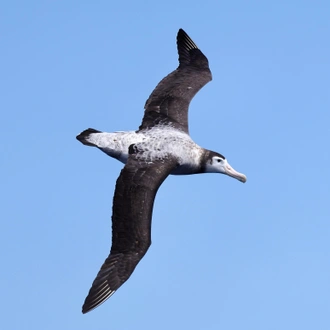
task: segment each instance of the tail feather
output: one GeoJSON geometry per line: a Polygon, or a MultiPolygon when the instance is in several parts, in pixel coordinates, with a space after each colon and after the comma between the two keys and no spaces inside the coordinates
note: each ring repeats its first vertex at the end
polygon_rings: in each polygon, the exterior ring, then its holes
{"type": "Polygon", "coordinates": [[[101,133],[101,131],[96,130],[92,128],[89,128],[85,130],[78,135],[76,137],[77,141],[78,140],[85,145],[90,146],[95,146],[95,144],[91,143],[89,140],[89,138],[90,134],[97,133],[101,133]]]}

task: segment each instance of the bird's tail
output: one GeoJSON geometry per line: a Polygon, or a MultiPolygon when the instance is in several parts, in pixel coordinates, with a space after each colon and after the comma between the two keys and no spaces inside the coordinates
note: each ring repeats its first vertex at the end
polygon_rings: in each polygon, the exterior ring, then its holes
{"type": "Polygon", "coordinates": [[[93,134],[97,133],[101,133],[103,132],[90,128],[89,128],[85,130],[78,135],[76,136],[77,140],[78,140],[85,145],[90,146],[96,146],[92,141],[94,140],[91,138],[93,134]]]}

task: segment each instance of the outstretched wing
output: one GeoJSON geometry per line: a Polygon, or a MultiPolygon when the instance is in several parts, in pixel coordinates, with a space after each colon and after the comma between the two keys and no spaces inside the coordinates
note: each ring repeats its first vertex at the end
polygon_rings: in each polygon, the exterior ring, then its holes
{"type": "Polygon", "coordinates": [[[162,183],[176,165],[176,160],[171,158],[154,160],[151,162],[142,161],[132,144],[130,148],[130,154],[126,165],[121,172],[117,180],[113,203],[112,228],[112,245],[110,254],[102,266],[94,281],[82,308],[82,312],[86,313],[97,307],[106,300],[129,278],[133,271],[148,249],[151,243],[151,222],[154,199],[158,189],[162,183]]]}
{"type": "Polygon", "coordinates": [[[184,31],[180,29],[177,36],[177,45],[179,57],[179,67],[174,71],[160,81],[146,102],[145,107],[145,111],[143,120],[139,130],[146,129],[161,123],[170,123],[177,128],[188,133],[188,108],[192,99],[199,90],[213,78],[210,71],[208,61],[204,54],[200,51],[196,45],[184,31]]]}

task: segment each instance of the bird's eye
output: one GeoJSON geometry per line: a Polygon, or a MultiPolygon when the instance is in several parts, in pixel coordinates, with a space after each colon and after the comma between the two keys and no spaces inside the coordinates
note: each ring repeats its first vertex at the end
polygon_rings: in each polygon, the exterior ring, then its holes
{"type": "Polygon", "coordinates": [[[217,159],[217,161],[219,164],[222,160],[223,159],[217,159]]]}

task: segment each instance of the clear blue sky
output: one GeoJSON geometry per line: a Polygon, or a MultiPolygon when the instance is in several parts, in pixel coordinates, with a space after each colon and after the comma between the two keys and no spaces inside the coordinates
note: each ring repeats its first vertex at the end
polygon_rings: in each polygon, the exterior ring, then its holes
{"type": "Polygon", "coordinates": [[[8,1],[2,3],[0,12],[1,52],[0,108],[1,112],[1,215],[0,248],[2,252],[1,283],[1,328],[9,330],[24,329],[106,329],[277,330],[330,330],[330,154],[329,150],[330,132],[330,1],[165,1],[101,1],[8,1]],[[134,130],[140,125],[145,101],[158,81],[177,67],[176,34],[179,28],[184,28],[209,59],[213,79],[194,99],[190,108],[190,132],[196,143],[225,155],[234,168],[248,176],[248,182],[244,184],[225,176],[213,174],[182,177],[169,177],[160,189],[155,204],[152,229],[152,246],[131,277],[105,304],[86,315],[81,314],[81,306],[94,278],[110,249],[110,221],[114,186],[122,165],[97,150],[83,146],[74,137],[88,126],[105,131],[134,130]]]}

